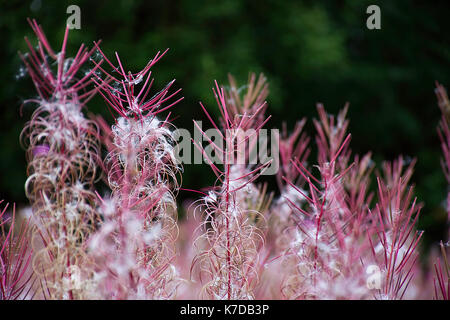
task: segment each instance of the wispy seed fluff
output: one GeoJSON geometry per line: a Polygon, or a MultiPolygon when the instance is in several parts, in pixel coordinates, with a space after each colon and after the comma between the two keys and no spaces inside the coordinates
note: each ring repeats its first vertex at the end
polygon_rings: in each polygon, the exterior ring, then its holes
{"type": "Polygon", "coordinates": [[[41,294],[47,298],[62,299],[84,298],[83,286],[73,286],[71,280],[74,270],[86,270],[85,241],[96,225],[95,196],[91,189],[97,176],[96,165],[99,147],[97,129],[94,123],[84,118],[81,110],[86,101],[96,92],[84,90],[92,82],[88,79],[95,69],[78,78],[79,70],[88,59],[91,53],[82,44],[74,60],[65,57],[68,32],[67,28],[61,51],[55,54],[50,46],[40,26],[34,21],[29,21],[39,41],[37,49],[33,48],[30,42],[26,39],[30,52],[21,57],[40,97],[26,102],[37,103],[37,108],[22,132],[21,139],[27,150],[28,176],[25,187],[26,194],[31,203],[33,211],[32,221],[34,225],[33,240],[34,253],[33,266],[35,272],[40,278],[43,290],[41,294]]]}
{"type": "MultiPolygon", "coordinates": [[[[247,161],[243,164],[237,165],[230,160],[239,147],[235,136],[229,133],[255,129],[255,135],[266,122],[263,114],[266,106],[264,100],[266,92],[259,92],[264,85],[263,77],[256,83],[258,88],[253,91],[255,84],[255,77],[251,75],[248,92],[242,105],[232,78],[230,79],[231,89],[228,93],[216,83],[214,92],[222,115],[222,136],[225,141],[224,149],[214,146],[216,150],[224,161],[222,170],[212,163],[210,165],[217,177],[218,183],[200,202],[198,209],[205,217],[200,229],[201,233],[195,242],[198,253],[193,262],[193,269],[203,286],[200,297],[208,299],[255,299],[255,294],[254,290],[259,281],[259,272],[260,254],[264,241],[264,218],[262,213],[268,206],[264,188],[259,188],[253,183],[260,173],[266,167],[266,163],[255,168],[250,168],[247,161]]],[[[196,144],[203,154],[205,149],[196,144]]],[[[213,126],[218,129],[216,124],[210,119],[213,126]]],[[[205,113],[209,116],[205,108],[205,113]]]]}
{"type": "Polygon", "coordinates": [[[99,77],[95,80],[102,88],[102,94],[106,101],[120,116],[111,127],[101,120],[104,135],[104,139],[108,152],[105,162],[108,184],[111,189],[111,195],[104,198],[101,210],[104,220],[100,229],[90,240],[90,252],[96,263],[96,288],[97,298],[106,299],[168,299],[174,297],[178,283],[176,270],[172,263],[175,255],[175,242],[177,235],[177,208],[173,193],[178,189],[176,175],[179,169],[174,152],[174,138],[168,121],[158,119],[157,114],[172,105],[162,108],[161,105],[175,94],[168,95],[172,82],[149,100],[145,99],[151,85],[147,86],[151,73],[149,68],[163,56],[158,53],[143,70],[136,74],[124,73],[119,57],[116,53],[119,68],[106,61],[123,77],[119,80],[107,74],[105,80],[99,77]],[[136,86],[142,82],[146,78],[139,92],[136,86]],[[116,84],[111,85],[110,80],[116,84]]]}

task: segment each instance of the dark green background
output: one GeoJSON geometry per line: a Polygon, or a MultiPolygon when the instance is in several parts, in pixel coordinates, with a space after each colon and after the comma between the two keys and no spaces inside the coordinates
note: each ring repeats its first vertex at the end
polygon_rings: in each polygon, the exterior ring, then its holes
{"type": "MultiPolygon", "coordinates": [[[[81,30],[71,31],[68,48],[74,50],[82,41],[91,46],[93,40],[103,39],[102,47],[107,54],[119,52],[128,69],[137,71],[159,50],[170,48],[168,55],[155,66],[156,86],[161,88],[165,82],[175,78],[186,99],[173,109],[176,126],[192,129],[192,119],[203,119],[198,100],[215,109],[211,88],[215,79],[224,84],[229,71],[243,84],[249,71],[264,72],[270,82],[269,112],[273,117],[268,126],[278,127],[285,120],[291,129],[295,120],[305,116],[310,119],[316,115],[315,102],[323,102],[329,112],[336,113],[346,101],[350,102],[350,131],[353,135],[351,146],[356,153],[373,152],[378,165],[382,159],[391,160],[401,154],[419,158],[413,180],[417,186],[417,195],[425,205],[419,227],[427,231],[427,243],[444,237],[446,215],[442,206],[447,187],[440,165],[441,153],[436,128],[440,117],[433,90],[435,79],[450,87],[449,65],[450,57],[448,1],[366,1],[362,0],[320,1],[292,1],[274,0],[260,1],[228,0],[216,1],[170,0],[161,1],[2,1],[0,15],[1,50],[0,55],[0,197],[21,204],[26,204],[23,188],[26,166],[24,152],[19,145],[19,134],[32,109],[25,107],[24,116],[20,117],[19,108],[23,100],[36,96],[29,77],[16,79],[20,66],[17,50],[26,51],[24,36],[34,38],[25,17],[36,18],[43,27],[51,43],[57,49],[61,42],[67,17],[66,8],[70,3],[81,6],[81,30]],[[382,15],[382,30],[366,29],[366,7],[371,4],[380,5],[382,15]]],[[[202,166],[186,166],[183,181],[184,188],[198,189],[213,183],[208,169],[202,166]]],[[[104,103],[98,98],[88,105],[91,112],[107,115],[104,103]]],[[[191,194],[180,192],[180,199],[189,198],[191,194]]],[[[308,130],[313,134],[310,120],[308,130]]]]}

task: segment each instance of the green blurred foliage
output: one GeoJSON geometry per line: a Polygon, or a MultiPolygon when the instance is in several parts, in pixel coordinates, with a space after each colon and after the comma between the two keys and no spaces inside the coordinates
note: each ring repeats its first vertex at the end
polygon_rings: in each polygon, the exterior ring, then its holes
{"type": "MultiPolygon", "coordinates": [[[[26,51],[24,36],[34,39],[25,17],[36,18],[43,27],[51,43],[57,48],[61,42],[67,17],[66,8],[72,3],[81,7],[81,30],[72,30],[68,48],[74,50],[82,42],[89,44],[101,38],[104,51],[110,56],[117,50],[128,69],[138,71],[158,50],[171,49],[154,70],[157,88],[175,77],[185,100],[173,109],[175,125],[192,130],[192,119],[204,119],[198,100],[215,109],[212,93],[213,79],[225,84],[229,71],[243,84],[250,71],[264,72],[270,82],[269,111],[273,116],[269,126],[278,127],[285,120],[291,129],[295,121],[305,116],[310,119],[316,115],[315,103],[323,102],[330,113],[336,113],[348,100],[351,104],[349,112],[352,149],[359,154],[372,150],[378,163],[384,159],[390,160],[401,154],[419,158],[414,179],[419,199],[425,203],[420,227],[430,231],[428,241],[443,238],[445,215],[442,205],[447,189],[440,165],[440,147],[436,131],[439,115],[433,90],[435,79],[450,88],[449,64],[450,57],[448,1],[356,1],[348,0],[326,1],[283,1],[277,0],[255,1],[236,0],[204,1],[182,0],[122,1],[53,1],[37,0],[29,1],[9,0],[1,3],[0,18],[1,51],[0,122],[0,197],[26,204],[23,187],[26,176],[25,155],[19,144],[19,133],[33,109],[25,105],[22,118],[19,112],[22,101],[35,95],[30,78],[16,79],[21,64],[17,55],[18,50],[26,51]],[[380,5],[382,15],[382,30],[366,29],[366,7],[371,4],[380,5]]],[[[204,166],[185,166],[183,187],[197,189],[212,183],[214,178],[204,166]]],[[[99,97],[89,102],[89,111],[107,116],[106,108],[99,97]]],[[[181,192],[181,198],[192,196],[181,192]]],[[[310,120],[308,130],[313,133],[310,120]]]]}

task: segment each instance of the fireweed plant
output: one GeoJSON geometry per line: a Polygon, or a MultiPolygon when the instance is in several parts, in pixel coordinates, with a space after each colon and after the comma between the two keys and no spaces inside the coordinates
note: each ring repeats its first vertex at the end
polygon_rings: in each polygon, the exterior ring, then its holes
{"type": "MultiPolygon", "coordinates": [[[[172,107],[181,100],[171,81],[163,89],[153,93],[152,67],[166,54],[158,52],[138,73],[129,72],[117,53],[109,60],[96,42],[90,51],[83,44],[71,59],[67,53],[68,27],[65,32],[60,51],[54,52],[37,21],[29,20],[37,39],[37,46],[27,39],[28,52],[20,55],[37,91],[37,97],[25,101],[25,106],[37,106],[21,135],[28,163],[25,191],[31,206],[31,216],[19,222],[14,205],[3,205],[0,214],[0,299],[446,299],[450,298],[448,239],[443,239],[430,260],[430,273],[419,266],[421,232],[416,229],[422,205],[414,196],[412,178],[415,161],[402,157],[376,168],[370,153],[355,156],[350,149],[351,136],[348,132],[347,105],[336,116],[327,114],[323,105],[317,104],[318,118],[312,121],[317,135],[312,140],[305,129],[306,119],[300,119],[290,133],[286,125],[269,139],[265,136],[268,84],[263,75],[250,74],[247,84],[241,87],[231,75],[224,87],[215,82],[213,91],[218,107],[217,113],[200,105],[216,134],[212,136],[196,120],[193,127],[202,134],[202,141],[191,141],[216,176],[215,185],[196,191],[199,197],[186,207],[187,219],[178,221],[177,197],[183,170],[177,154],[177,131],[170,120],[172,107]],[[99,116],[85,117],[82,109],[94,95],[101,95],[115,120],[110,124],[99,116]],[[253,163],[253,157],[268,140],[277,146],[270,159],[253,163]],[[259,180],[275,164],[279,168],[276,173],[277,193],[259,180]],[[102,179],[109,190],[98,191],[96,183],[102,179]],[[313,160],[312,150],[318,153],[313,160]]],[[[442,116],[438,129],[443,155],[442,165],[445,176],[450,184],[450,105],[444,86],[437,84],[436,93],[442,116]]],[[[450,218],[450,192],[445,207],[450,218]]]]}
{"type": "Polygon", "coordinates": [[[16,210],[13,204],[12,214],[7,218],[7,211],[9,204],[3,205],[3,200],[0,200],[1,209],[0,210],[0,239],[1,243],[0,252],[0,300],[9,300],[28,299],[33,298],[35,292],[34,289],[35,277],[30,267],[32,256],[32,252],[29,241],[29,222],[26,218],[20,226],[17,233],[15,224],[16,210]]]}
{"type": "Polygon", "coordinates": [[[38,39],[38,47],[33,47],[30,41],[25,38],[30,52],[20,55],[36,88],[39,97],[25,101],[28,104],[34,103],[37,107],[22,133],[21,140],[27,150],[28,170],[28,178],[25,184],[25,190],[32,207],[33,237],[32,241],[35,251],[33,259],[33,268],[44,288],[42,294],[46,297],[58,299],[81,299],[85,297],[79,278],[81,270],[87,269],[86,240],[89,234],[93,231],[98,219],[93,188],[93,184],[97,178],[97,165],[99,146],[97,125],[83,116],[82,107],[95,94],[95,89],[88,89],[95,68],[84,74],[80,73],[82,66],[88,61],[92,53],[82,44],[74,58],[67,58],[66,51],[69,30],[67,26],[60,52],[55,53],[49,44],[40,26],[34,21],[29,20],[30,24],[38,39]]]}
{"type": "MultiPolygon", "coordinates": [[[[348,143],[351,135],[346,135],[346,130],[348,123],[345,119],[347,108],[340,112],[336,122],[334,116],[327,116],[322,105],[318,105],[320,121],[315,119],[314,124],[318,133],[316,140],[318,148],[318,163],[316,167],[320,174],[319,178],[315,176],[297,158],[291,159],[291,164],[302,178],[300,186],[283,177],[289,187],[293,188],[297,194],[296,201],[282,194],[293,209],[289,214],[293,224],[285,229],[285,248],[282,254],[285,266],[289,270],[282,284],[282,294],[288,298],[320,298],[337,299],[346,297],[351,298],[364,298],[367,291],[363,269],[358,262],[362,253],[367,253],[368,245],[364,233],[360,233],[365,227],[366,208],[357,208],[353,211],[349,209],[352,200],[347,194],[344,178],[355,166],[348,164],[349,154],[348,143]]],[[[367,168],[361,167],[362,173],[367,168]]],[[[348,185],[349,189],[354,186],[348,185]]]]}
{"type": "MultiPolygon", "coordinates": [[[[108,104],[118,115],[113,126],[103,125],[104,139],[108,152],[105,162],[107,182],[112,191],[109,197],[101,200],[102,204],[100,211],[104,218],[102,226],[89,240],[89,249],[96,262],[95,272],[97,289],[93,293],[100,299],[168,299],[175,295],[178,281],[176,268],[173,263],[175,256],[175,241],[177,234],[177,208],[174,194],[178,187],[176,175],[180,168],[175,157],[173,132],[168,117],[160,120],[160,113],[179,102],[182,98],[170,103],[166,103],[181,90],[168,94],[173,82],[149,99],[148,94],[153,82],[150,69],[164,54],[158,52],[145,68],[136,74],[126,73],[117,52],[116,57],[118,65],[114,66],[109,59],[105,59],[114,72],[108,73],[98,65],[95,65],[105,73],[105,78],[98,77],[93,81],[101,87],[100,93],[108,104]]],[[[97,49],[104,54],[96,44],[97,49]]]]}
{"type": "MultiPolygon", "coordinates": [[[[230,89],[227,91],[216,83],[213,91],[222,116],[220,120],[221,129],[216,124],[204,106],[200,104],[211,123],[218,131],[223,144],[216,143],[194,122],[197,128],[211,145],[223,164],[223,169],[216,166],[211,159],[206,158],[217,178],[217,183],[203,198],[197,209],[206,215],[202,227],[203,234],[194,243],[199,247],[199,254],[195,257],[193,267],[199,267],[199,280],[204,284],[200,296],[211,299],[254,299],[254,288],[258,281],[258,274],[260,253],[264,240],[264,217],[261,209],[267,206],[267,202],[264,198],[264,192],[253,183],[267,164],[262,164],[254,168],[246,165],[247,161],[242,163],[233,161],[234,157],[246,158],[249,154],[243,154],[241,146],[248,142],[250,154],[258,137],[259,131],[267,121],[264,115],[266,104],[264,100],[267,95],[267,86],[262,75],[256,83],[253,73],[250,78],[246,93],[241,101],[234,80],[230,76],[230,89]],[[244,138],[240,137],[243,131],[251,128],[256,128],[251,136],[244,138]]],[[[193,141],[205,157],[208,157],[204,147],[193,141]]]]}

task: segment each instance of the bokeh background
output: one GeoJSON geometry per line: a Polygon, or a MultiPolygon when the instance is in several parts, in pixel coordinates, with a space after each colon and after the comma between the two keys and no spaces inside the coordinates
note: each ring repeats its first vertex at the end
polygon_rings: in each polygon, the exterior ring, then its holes
{"type": "MultiPolygon", "coordinates": [[[[73,3],[81,7],[81,30],[72,30],[69,39],[69,49],[75,50],[82,41],[90,47],[94,40],[103,39],[102,48],[109,56],[118,51],[129,70],[138,71],[159,50],[170,48],[169,52],[155,67],[156,87],[160,88],[175,77],[177,86],[183,88],[184,100],[173,109],[175,126],[193,130],[192,119],[204,119],[198,100],[215,109],[211,88],[215,79],[225,84],[229,71],[244,85],[250,71],[265,73],[270,85],[269,112],[273,117],[268,126],[279,127],[284,120],[291,129],[296,120],[305,117],[311,119],[316,116],[315,103],[322,102],[330,113],[336,113],[348,100],[352,151],[359,153],[372,151],[378,166],[383,159],[392,160],[400,154],[418,159],[413,179],[418,197],[425,205],[419,226],[426,231],[425,247],[444,237],[446,216],[443,206],[447,188],[440,164],[441,152],[436,129],[440,116],[434,93],[434,84],[436,80],[449,87],[450,40],[448,34],[450,27],[449,1],[414,1],[410,0],[370,1],[361,0],[307,1],[266,0],[262,1],[230,0],[213,1],[175,0],[120,1],[92,0],[80,1],[10,0],[0,3],[0,197],[24,207],[27,203],[23,187],[26,177],[25,155],[19,144],[19,133],[33,110],[25,105],[22,117],[19,111],[23,100],[36,96],[30,78],[20,74],[21,63],[16,51],[26,51],[24,36],[35,39],[27,22],[26,17],[36,18],[43,27],[53,47],[60,47],[67,17],[66,8],[73,3]],[[372,3],[381,7],[382,30],[367,30],[366,25],[366,9],[372,3]]],[[[184,188],[199,189],[215,181],[206,166],[185,166],[183,181],[184,188]]],[[[87,105],[90,112],[109,116],[105,106],[99,97],[87,105]]],[[[180,192],[180,201],[194,196],[186,192],[180,192]]],[[[314,132],[309,120],[307,129],[312,136],[314,132]]]]}

